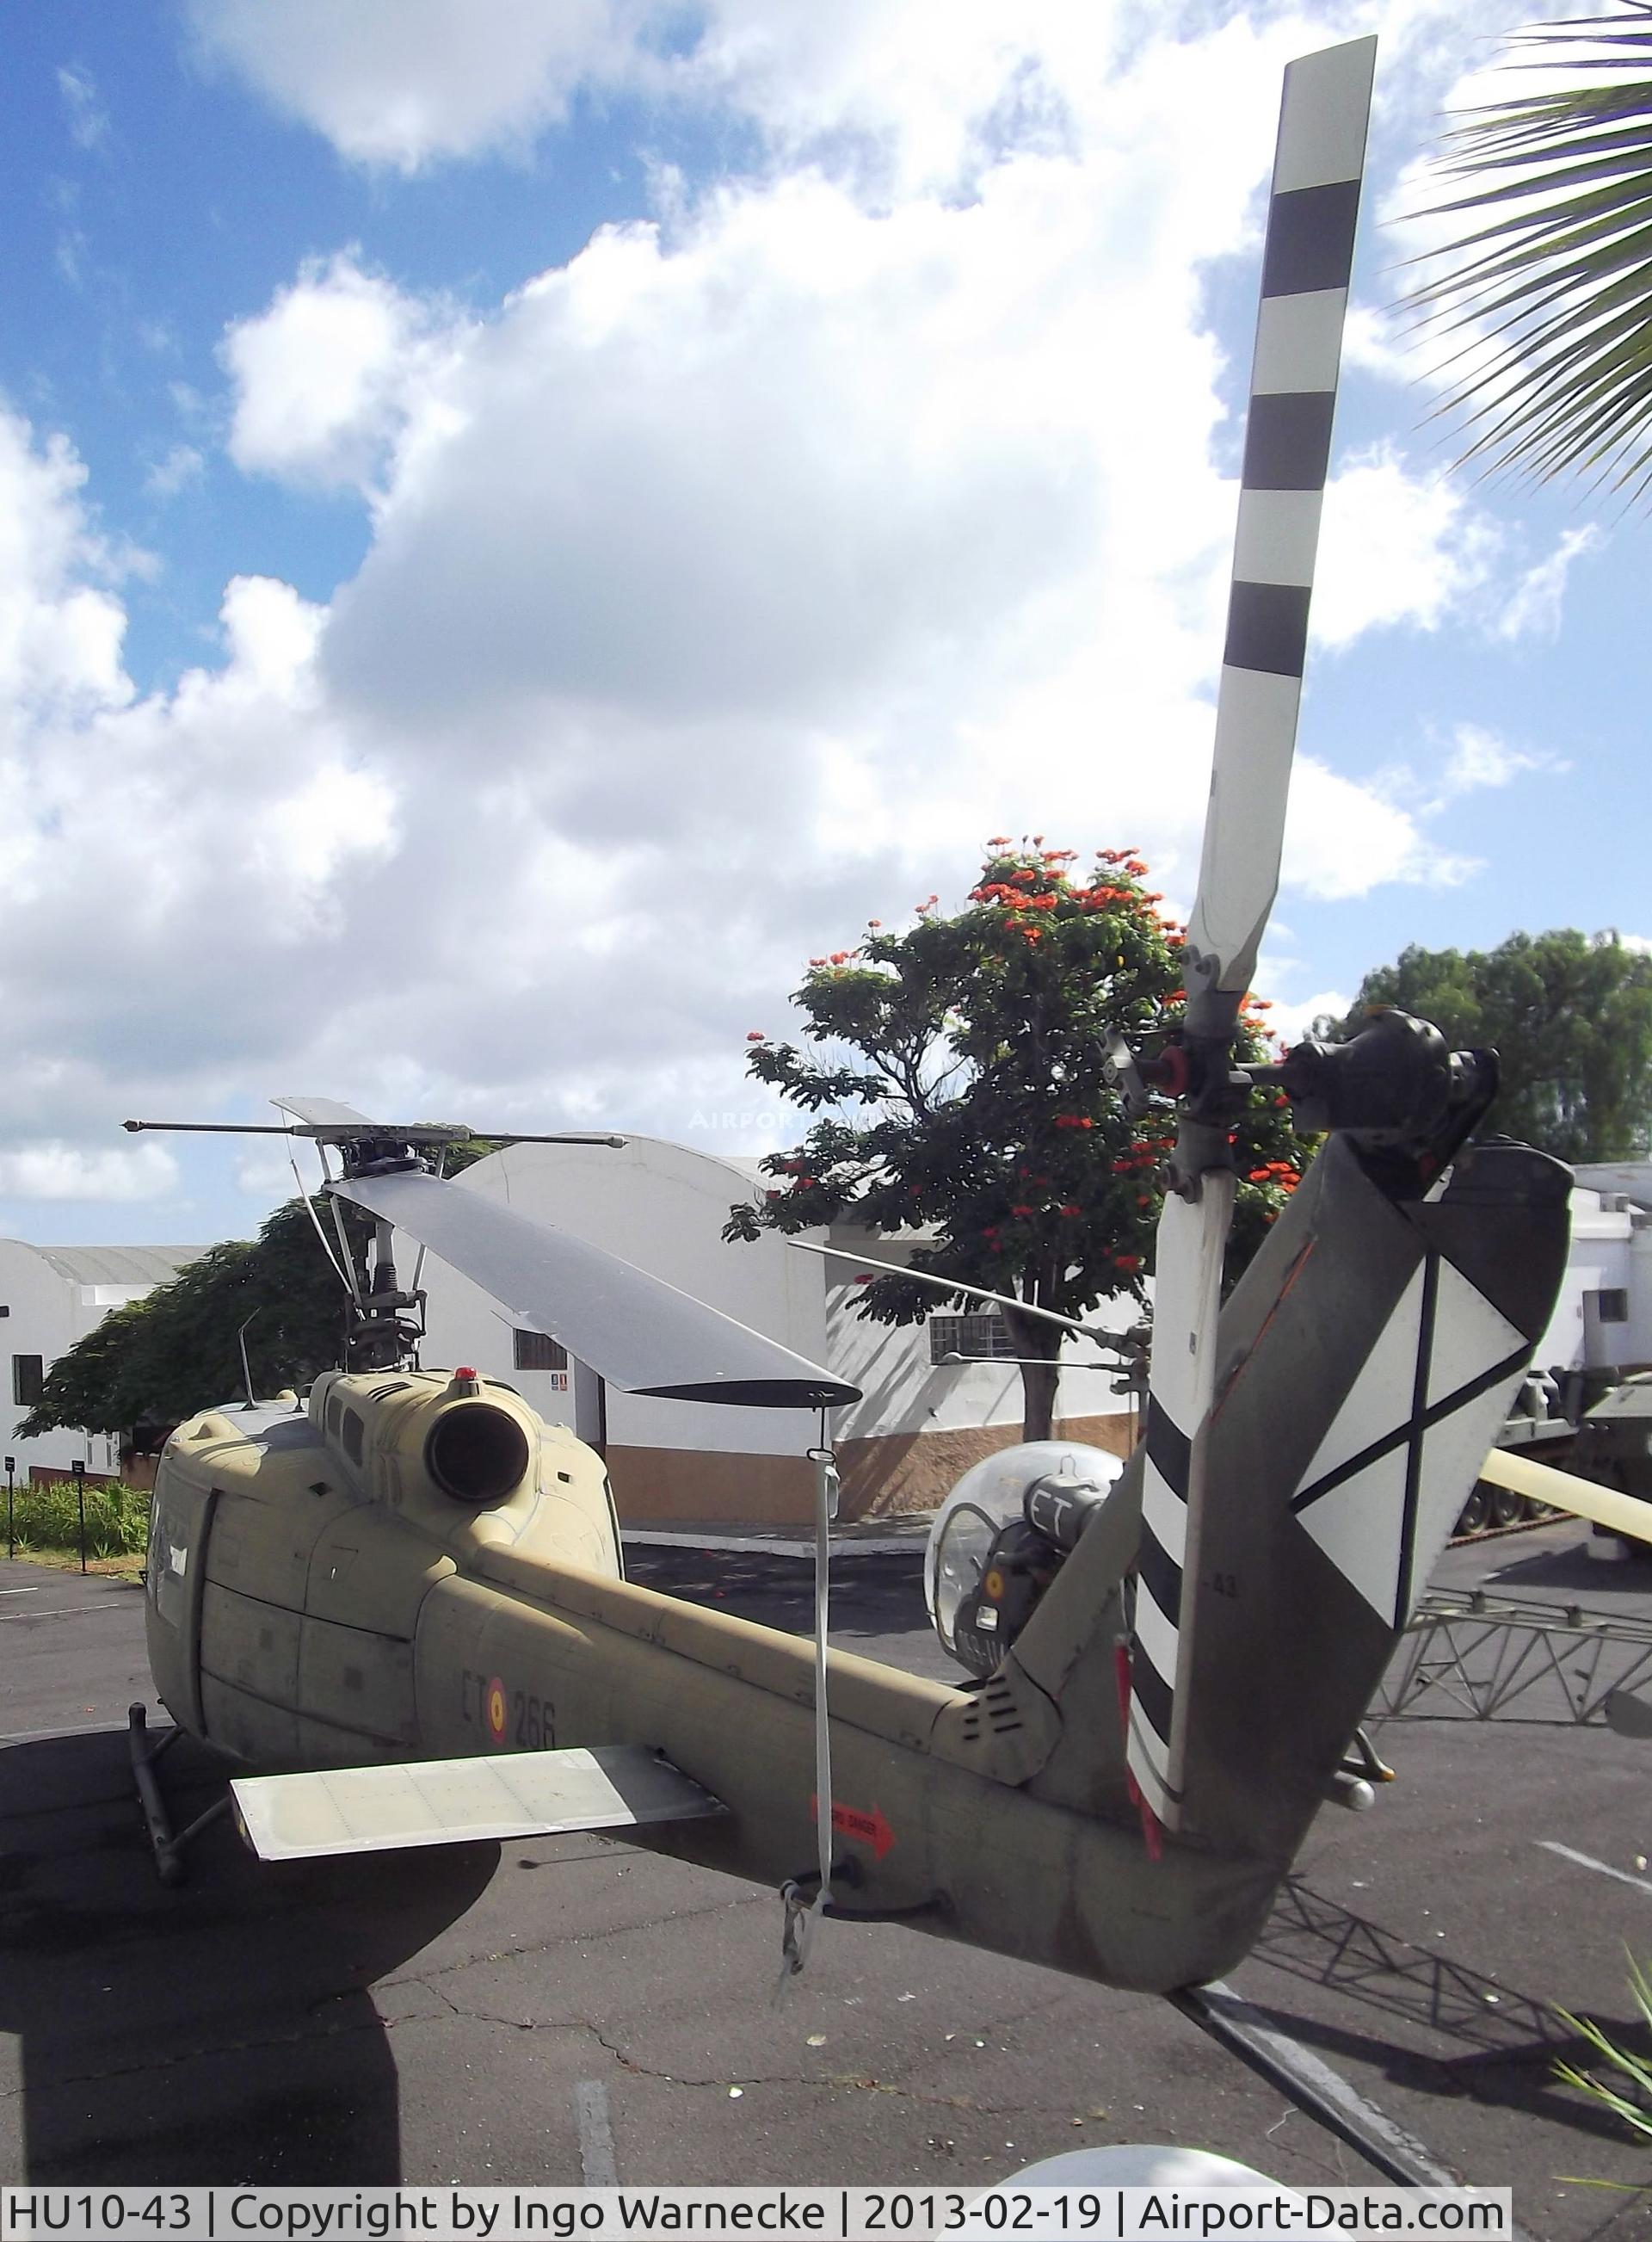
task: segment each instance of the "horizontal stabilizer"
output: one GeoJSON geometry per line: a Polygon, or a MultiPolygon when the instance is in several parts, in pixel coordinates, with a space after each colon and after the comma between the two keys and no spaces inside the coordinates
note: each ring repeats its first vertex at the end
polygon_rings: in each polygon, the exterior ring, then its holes
{"type": "Polygon", "coordinates": [[[237,1779],[231,1783],[237,1821],[245,1841],[262,1859],[273,1860],[628,1827],[706,1817],[726,1811],[722,1804],[662,1757],[643,1748],[622,1746],[538,1751],[237,1779]]]}
{"type": "Polygon", "coordinates": [[[1652,1507],[1629,1495],[1527,1457],[1494,1448],[1480,1468],[1480,1477],[1534,1500],[1556,1507],[1619,1534],[1643,1542],[1652,1541],[1652,1507]]]}

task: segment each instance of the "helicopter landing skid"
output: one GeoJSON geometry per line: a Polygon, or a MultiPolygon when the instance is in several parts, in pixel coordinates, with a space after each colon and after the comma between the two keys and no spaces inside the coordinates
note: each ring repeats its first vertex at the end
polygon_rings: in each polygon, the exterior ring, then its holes
{"type": "Polygon", "coordinates": [[[160,1882],[171,1889],[184,1881],[184,1851],[194,1838],[228,1811],[231,1800],[228,1791],[177,1833],[172,1830],[155,1765],[183,1731],[175,1728],[152,1746],[149,1740],[146,1707],[140,1702],[129,1706],[129,1747],[138,1798],[160,1882]]]}

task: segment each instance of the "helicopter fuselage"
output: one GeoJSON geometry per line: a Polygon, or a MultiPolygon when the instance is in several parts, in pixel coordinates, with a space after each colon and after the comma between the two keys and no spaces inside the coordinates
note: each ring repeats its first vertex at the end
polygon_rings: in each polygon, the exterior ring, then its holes
{"type": "MultiPolygon", "coordinates": [[[[545,1424],[508,1386],[416,1371],[324,1377],[304,1411],[210,1410],[174,1433],[157,1476],[148,1578],[150,1650],[157,1688],[174,1719],[249,1770],[328,1769],[591,1744],[632,1744],[660,1752],[724,1803],[723,1816],[639,1829],[634,1841],[772,1885],[808,1879],[816,1858],[813,1654],[806,1641],[626,1583],[603,1461],[562,1426],[545,1424]],[[439,1483],[440,1440],[485,1429],[478,1484],[525,1463],[516,1481],[478,1504],[465,1499],[465,1460],[439,1483]]],[[[1154,1862],[1120,1782],[1079,1802],[1041,1799],[1024,1789],[1030,1709],[1007,1692],[953,1687],[833,1652],[828,1686],[833,1768],[834,1900],[843,1913],[886,1918],[1101,1980],[1154,1990],[1221,1973],[1247,1948],[1267,1905],[1279,1868],[1178,1850],[1154,1862]]]]}

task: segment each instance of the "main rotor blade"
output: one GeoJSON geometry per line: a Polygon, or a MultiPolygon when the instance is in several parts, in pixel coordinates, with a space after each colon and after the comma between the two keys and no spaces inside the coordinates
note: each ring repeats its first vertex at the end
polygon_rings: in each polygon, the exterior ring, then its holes
{"type": "Polygon", "coordinates": [[[1652,1506],[1619,1491],[1528,1457],[1494,1447],[1481,1467],[1480,1477],[1522,1495],[1639,1541],[1652,1542],[1652,1506]]]}
{"type": "Polygon", "coordinates": [[[642,1395],[760,1407],[838,1406],[859,1400],[859,1389],[671,1285],[585,1241],[525,1218],[479,1194],[417,1171],[335,1182],[331,1191],[400,1228],[491,1293],[518,1325],[546,1333],[615,1386],[642,1395]]]}
{"type": "MultiPolygon", "coordinates": [[[[1376,41],[1368,37],[1300,58],[1287,67],[1269,206],[1226,642],[1219,694],[1212,781],[1198,890],[1185,946],[1187,1040],[1220,1055],[1228,1050],[1277,883],[1369,109],[1376,41]]],[[[1202,1589],[1198,1565],[1221,1271],[1235,1188],[1221,1122],[1184,1108],[1176,1157],[1183,1191],[1167,1194],[1158,1233],[1140,1549],[1126,1757],[1146,1807],[1166,1829],[1180,1826],[1192,1641],[1202,1589]]]]}
{"type": "Polygon", "coordinates": [[[612,1132],[565,1131],[536,1134],[509,1131],[472,1130],[468,1124],[377,1123],[343,1103],[325,1098],[274,1098],[271,1102],[315,1131],[335,1132],[339,1138],[368,1133],[391,1141],[425,1142],[477,1140],[500,1144],[532,1143],[622,1148],[628,1140],[612,1132]]]}
{"type": "Polygon", "coordinates": [[[1213,986],[1241,996],[1247,987],[1277,883],[1359,201],[1376,42],[1369,37],[1299,58],[1287,67],[1265,245],[1227,631],[1218,699],[1212,782],[1196,902],[1187,927],[1187,963],[1213,986]]]}
{"type": "Polygon", "coordinates": [[[335,1100],[312,1098],[304,1098],[275,1097],[270,1101],[279,1109],[292,1115],[301,1122],[313,1126],[373,1128],[377,1125],[356,1109],[335,1100]]]}

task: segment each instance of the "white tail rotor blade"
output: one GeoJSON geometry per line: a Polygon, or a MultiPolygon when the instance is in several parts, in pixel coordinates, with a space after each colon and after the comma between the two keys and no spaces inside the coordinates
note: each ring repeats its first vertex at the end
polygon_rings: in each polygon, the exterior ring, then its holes
{"type": "Polygon", "coordinates": [[[1142,1538],[1138,1562],[1128,1764],[1149,1807],[1166,1828],[1177,1826],[1187,1714],[1186,1693],[1176,1692],[1182,1635],[1193,1601],[1183,1582],[1197,1579],[1197,1535],[1208,1407],[1223,1259],[1233,1205],[1234,1178],[1229,1171],[1209,1176],[1196,1205],[1175,1196],[1167,1197],[1160,1226],[1149,1408],[1142,1495],[1142,1538]]]}
{"type": "Polygon", "coordinates": [[[1247,986],[1277,883],[1356,221],[1376,42],[1367,37],[1301,58],[1287,69],[1266,241],[1227,634],[1220,681],[1212,784],[1197,896],[1187,933],[1188,963],[1215,987],[1241,995],[1247,986]]]}
{"type": "Polygon", "coordinates": [[[1147,1806],[1167,1829],[1181,1826],[1191,1636],[1201,1589],[1197,1564],[1221,1270],[1235,1191],[1220,1103],[1196,1103],[1222,1071],[1277,883],[1368,124],[1375,43],[1368,37],[1301,58],[1287,68],[1267,232],[1232,584],[1199,889],[1184,950],[1189,1050],[1201,1046],[1207,1077],[1184,1106],[1174,1182],[1158,1229],[1142,1539],[1132,1648],[1127,1762],[1147,1806]]]}

